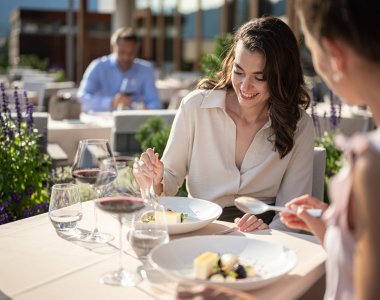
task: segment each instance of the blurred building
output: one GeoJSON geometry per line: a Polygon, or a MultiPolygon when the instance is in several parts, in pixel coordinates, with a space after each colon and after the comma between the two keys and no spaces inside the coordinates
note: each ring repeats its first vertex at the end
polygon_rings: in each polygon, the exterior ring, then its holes
{"type": "Polygon", "coordinates": [[[155,66],[165,73],[180,70],[199,70],[199,62],[202,54],[213,51],[215,37],[233,31],[242,24],[250,19],[265,15],[273,15],[282,17],[289,20],[289,24],[296,30],[297,26],[291,23],[295,20],[292,0],[198,0],[194,1],[182,0],[114,0],[110,2],[114,8],[111,14],[101,14],[88,11],[87,7],[89,0],[78,0],[73,7],[73,0],[67,0],[70,7],[65,11],[42,11],[19,9],[14,12],[10,19],[11,25],[10,46],[9,51],[11,63],[16,64],[21,54],[35,54],[42,58],[48,57],[51,66],[61,67],[70,73],[74,73],[75,81],[79,80],[88,64],[96,57],[108,54],[110,50],[109,40],[112,32],[120,26],[135,26],[142,42],[139,56],[153,62],[155,66]],[[68,33],[69,29],[72,33],[71,42],[68,33]],[[71,26],[68,17],[71,13],[71,26]]]}
{"type": "Polygon", "coordinates": [[[128,22],[136,26],[143,40],[141,53],[144,58],[154,61],[158,67],[168,71],[189,69],[194,70],[199,70],[199,63],[202,53],[207,53],[213,50],[216,36],[232,32],[238,27],[250,19],[265,15],[272,15],[286,17],[287,13],[286,0],[199,0],[195,1],[179,0],[140,0],[134,1],[134,9],[136,13],[131,16],[130,12],[132,6],[126,7],[126,0],[116,0],[116,7],[125,7],[125,9],[115,9],[114,19],[120,20],[118,24],[114,22],[114,27],[124,26],[128,22]],[[129,17],[133,20],[128,21],[129,17]]]}
{"type": "MultiPolygon", "coordinates": [[[[62,11],[23,9],[17,9],[10,15],[9,56],[10,65],[18,65],[21,55],[27,55],[34,54],[40,58],[49,59],[49,68],[62,69],[66,70],[67,60],[67,33],[69,29],[66,18],[66,12],[62,11]]],[[[85,60],[86,65],[94,58],[110,52],[109,39],[111,28],[111,15],[91,12],[87,14],[87,23],[86,32],[87,48],[85,60]]],[[[73,48],[76,49],[78,44],[77,25],[77,13],[73,12],[73,48]]],[[[73,63],[76,67],[78,64],[75,58],[73,63]]],[[[74,58],[79,57],[74,54],[74,58]]]]}

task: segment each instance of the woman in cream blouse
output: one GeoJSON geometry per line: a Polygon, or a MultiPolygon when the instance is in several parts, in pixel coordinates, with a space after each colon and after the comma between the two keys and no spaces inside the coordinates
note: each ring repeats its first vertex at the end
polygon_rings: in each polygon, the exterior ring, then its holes
{"type": "Polygon", "coordinates": [[[184,97],[175,118],[167,145],[161,161],[151,148],[142,154],[139,161],[135,166],[135,175],[140,185],[150,181],[150,173],[154,170],[154,188],[157,194],[175,195],[186,177],[189,196],[215,202],[224,208],[220,220],[236,221],[240,230],[245,231],[269,228],[285,228],[277,217],[271,224],[273,216],[266,214],[262,216],[244,215],[234,206],[234,198],[244,195],[256,197],[268,203],[284,206],[289,200],[306,193],[311,193],[312,183],[314,132],[311,118],[305,112],[310,100],[305,89],[297,42],[290,28],[278,18],[268,17],[253,20],[241,26],[234,36],[234,42],[224,62],[222,69],[215,79],[205,79],[198,84],[198,88],[184,97]]]}

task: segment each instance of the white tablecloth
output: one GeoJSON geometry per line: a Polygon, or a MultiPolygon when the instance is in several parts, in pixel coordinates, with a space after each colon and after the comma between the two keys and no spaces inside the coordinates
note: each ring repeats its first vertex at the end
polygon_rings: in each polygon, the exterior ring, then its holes
{"type": "MultiPolygon", "coordinates": [[[[38,216],[0,226],[0,299],[6,295],[14,299],[36,299],[40,300],[49,299],[143,299],[174,299],[176,284],[163,276],[153,283],[146,280],[135,287],[127,288],[118,288],[99,284],[99,277],[106,272],[118,268],[118,238],[108,244],[91,246],[87,244],[65,240],[57,235],[47,215],[43,214],[38,216]]],[[[298,262],[296,266],[291,272],[269,286],[249,292],[259,299],[283,300],[299,298],[324,275],[325,252],[312,236],[288,233],[274,230],[267,230],[258,232],[244,234],[247,238],[258,239],[283,245],[295,251],[298,257],[298,262]]],[[[99,230],[118,235],[118,224],[116,219],[99,211],[99,230]]],[[[181,236],[174,236],[170,238],[179,238],[183,236],[212,234],[234,224],[223,222],[214,222],[201,230],[181,236]]],[[[80,228],[91,230],[93,223],[93,202],[84,203],[84,217],[79,224],[80,228]]],[[[130,249],[126,249],[124,257],[126,269],[134,270],[143,264],[136,259],[130,249]]],[[[239,231],[233,235],[243,235],[239,231]]]]}

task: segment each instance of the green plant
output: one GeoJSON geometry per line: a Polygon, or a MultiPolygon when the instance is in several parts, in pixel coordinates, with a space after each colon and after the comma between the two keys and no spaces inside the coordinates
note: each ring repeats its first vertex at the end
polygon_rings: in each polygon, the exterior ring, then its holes
{"type": "Polygon", "coordinates": [[[170,132],[170,126],[158,116],[156,116],[148,119],[145,123],[141,125],[136,133],[135,138],[140,144],[142,152],[149,148],[155,148],[155,152],[159,153],[160,157],[162,157],[170,132]]]}
{"type": "Polygon", "coordinates": [[[19,65],[22,66],[27,66],[36,69],[46,71],[48,67],[49,61],[49,59],[47,58],[40,58],[36,55],[32,54],[25,54],[20,56],[20,60],[19,65]]]}
{"type": "Polygon", "coordinates": [[[23,97],[27,110],[26,114],[22,115],[21,108],[20,97],[16,87],[13,97],[15,101],[16,113],[12,116],[8,101],[8,96],[5,91],[4,85],[1,82],[2,104],[0,115],[0,164],[1,168],[0,177],[0,224],[17,220],[47,211],[49,200],[49,183],[51,159],[45,152],[46,146],[46,134],[43,138],[33,127],[33,106],[29,103],[25,92],[23,97]]]}
{"type": "Polygon", "coordinates": [[[76,183],[79,187],[80,197],[82,202],[94,199],[96,198],[96,193],[91,185],[87,184],[81,183],[76,182],[71,173],[71,166],[57,166],[51,169],[51,185],[55,184],[70,183],[76,183]]]}
{"type": "Polygon", "coordinates": [[[71,172],[71,167],[69,166],[55,166],[51,171],[51,180],[53,184],[73,183],[75,182],[75,179],[72,177],[71,172]]]}
{"type": "MultiPolygon", "coordinates": [[[[165,148],[168,140],[171,128],[165,121],[159,117],[155,116],[150,118],[143,124],[139,128],[135,135],[136,140],[140,143],[141,147],[141,151],[144,151],[148,148],[154,147],[155,152],[159,153],[159,157],[162,157],[165,148]]],[[[186,185],[185,181],[177,193],[177,196],[187,196],[186,185]]]]}
{"type": "Polygon", "coordinates": [[[342,155],[342,151],[337,148],[334,143],[334,139],[335,131],[324,132],[324,134],[320,138],[315,139],[315,146],[322,147],[326,149],[326,166],[324,182],[325,183],[324,194],[324,201],[329,203],[328,188],[331,177],[338,173],[341,168],[343,164],[342,155]]]}
{"type": "Polygon", "coordinates": [[[50,75],[51,74],[54,74],[57,82],[62,82],[66,80],[66,75],[64,70],[62,69],[56,69],[52,70],[53,69],[49,70],[50,75]]]}
{"type": "Polygon", "coordinates": [[[329,203],[328,190],[329,184],[331,177],[338,173],[342,166],[342,151],[337,148],[334,143],[334,137],[339,131],[338,127],[341,119],[341,102],[335,100],[335,96],[331,90],[328,90],[328,96],[330,107],[329,121],[330,125],[328,131],[323,131],[320,125],[319,117],[316,113],[316,108],[319,96],[316,88],[315,81],[311,88],[311,115],[316,133],[315,146],[326,148],[326,165],[324,183],[324,201],[329,203]]]}
{"type": "Polygon", "coordinates": [[[202,71],[206,76],[210,78],[214,78],[219,71],[221,70],[223,61],[227,54],[233,42],[233,37],[231,33],[227,33],[226,35],[222,36],[220,35],[215,37],[215,47],[213,52],[208,54],[204,54],[202,55],[200,64],[202,71]]]}

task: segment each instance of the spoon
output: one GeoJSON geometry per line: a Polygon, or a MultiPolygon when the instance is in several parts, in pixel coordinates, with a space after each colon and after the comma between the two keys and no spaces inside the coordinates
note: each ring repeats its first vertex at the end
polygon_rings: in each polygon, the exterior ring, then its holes
{"type": "MultiPolygon", "coordinates": [[[[242,211],[246,213],[256,214],[255,215],[263,213],[269,210],[284,212],[295,214],[297,210],[290,209],[285,207],[275,206],[269,205],[255,198],[244,196],[235,199],[235,205],[242,211]]],[[[314,217],[319,217],[323,214],[321,209],[308,209],[306,210],[308,214],[314,217]]]]}

